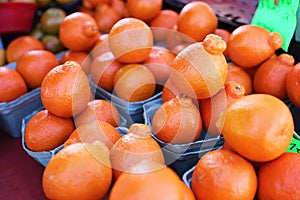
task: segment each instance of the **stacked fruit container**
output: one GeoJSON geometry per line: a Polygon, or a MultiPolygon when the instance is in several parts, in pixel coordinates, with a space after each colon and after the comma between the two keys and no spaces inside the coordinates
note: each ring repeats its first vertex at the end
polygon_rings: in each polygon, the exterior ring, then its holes
{"type": "MultiPolygon", "coordinates": [[[[266,8],[270,12],[277,9],[294,10],[288,17],[295,17],[297,9],[292,9],[282,1],[253,1],[207,0],[203,1],[163,0],[150,1],[142,0],[101,0],[61,1],[38,1],[39,7],[30,30],[0,31],[4,45],[4,63],[0,70],[0,129],[15,138],[21,138],[24,151],[45,167],[42,179],[43,192],[48,199],[209,199],[300,199],[300,164],[299,127],[300,89],[298,79],[300,67],[298,55],[291,54],[295,36],[291,38],[291,45],[287,44],[287,34],[254,23],[254,16],[259,23],[258,12],[266,8]]],[[[298,6],[295,0],[291,7],[298,6]]]]}

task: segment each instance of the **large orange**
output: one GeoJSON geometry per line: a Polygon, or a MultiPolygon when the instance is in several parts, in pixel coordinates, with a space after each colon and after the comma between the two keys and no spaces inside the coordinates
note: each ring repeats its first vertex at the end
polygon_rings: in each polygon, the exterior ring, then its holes
{"type": "Polygon", "coordinates": [[[218,19],[210,5],[204,2],[196,1],[192,1],[194,2],[187,3],[182,9],[179,14],[177,25],[178,27],[178,31],[192,38],[196,41],[203,41],[206,36],[206,35],[214,33],[217,27],[218,23],[218,19]]]}
{"type": "Polygon", "coordinates": [[[249,68],[257,66],[269,58],[273,55],[275,51],[281,47],[283,42],[282,38],[280,34],[275,32],[270,32],[266,29],[262,27],[250,24],[242,25],[238,27],[232,32],[228,42],[228,46],[227,48],[229,55],[230,59],[236,64],[242,67],[249,67],[249,68]]]}
{"type": "Polygon", "coordinates": [[[135,165],[130,172],[122,174],[113,185],[109,196],[109,200],[134,200],[132,199],[141,200],[162,200],[160,199],[169,200],[194,200],[195,198],[191,190],[181,181],[179,176],[170,168],[157,163],[145,162],[141,161],[141,162],[135,165]],[[164,195],[167,191],[168,195],[164,195]]]}
{"type": "Polygon", "coordinates": [[[192,177],[191,184],[192,190],[196,196],[197,200],[206,200],[210,199],[219,200],[231,200],[235,199],[248,200],[252,200],[254,199],[257,187],[257,177],[254,169],[250,162],[249,162],[234,152],[222,149],[223,150],[214,150],[207,153],[198,161],[193,172],[192,177]]]}
{"type": "Polygon", "coordinates": [[[90,68],[92,61],[91,56],[87,53],[84,51],[75,51],[69,50],[65,52],[64,52],[60,60],[60,64],[62,64],[66,62],[67,61],[74,61],[81,65],[83,71],[87,74],[91,73],[90,72],[90,68]]]}
{"type": "MultiPolygon", "coordinates": [[[[231,62],[229,62],[228,65],[228,72],[226,82],[233,81],[234,81],[242,85],[245,89],[245,94],[247,95],[252,93],[253,91],[253,82],[252,78],[246,70],[231,62]]],[[[250,68],[248,69],[253,69],[251,68],[250,68]]]]}
{"type": "Polygon", "coordinates": [[[145,0],[127,0],[126,3],[127,8],[130,16],[136,18],[140,19],[146,22],[150,21],[152,19],[158,15],[162,8],[163,4],[163,0],[151,0],[153,1],[145,0]]]}
{"type": "Polygon", "coordinates": [[[300,178],[300,154],[294,153],[288,153],[286,152],[276,159],[269,162],[263,164],[260,168],[258,174],[258,181],[259,185],[258,190],[258,199],[286,199],[295,200],[300,199],[300,184],[299,186],[300,178]]]}
{"type": "Polygon", "coordinates": [[[30,150],[39,152],[40,151],[47,151],[52,150],[57,147],[63,144],[68,138],[75,128],[72,118],[65,118],[59,117],[51,113],[47,110],[42,110],[34,115],[28,122],[25,128],[24,134],[24,138],[26,145],[30,150]]]}
{"type": "Polygon", "coordinates": [[[154,133],[156,137],[165,142],[175,144],[179,144],[190,143],[197,140],[201,134],[202,128],[202,119],[199,111],[190,98],[177,96],[177,97],[163,103],[156,111],[153,117],[152,124],[153,133],[154,133]]]}
{"type": "Polygon", "coordinates": [[[110,92],[112,92],[114,88],[114,84],[113,82],[114,76],[119,69],[123,66],[123,64],[116,60],[111,51],[109,51],[101,54],[94,58],[90,67],[90,74],[92,81],[100,87],[110,92]]]}
{"type": "Polygon", "coordinates": [[[230,146],[238,153],[251,161],[264,162],[272,160],[280,156],[288,147],[292,139],[294,130],[294,124],[292,115],[286,104],[279,99],[271,95],[265,94],[251,94],[241,98],[230,105],[227,108],[223,113],[217,122],[217,126],[221,132],[229,146],[230,146]],[[222,117],[224,117],[223,129],[220,124],[223,120],[222,117]]]}
{"type": "Polygon", "coordinates": [[[30,50],[44,50],[45,48],[44,46],[39,40],[32,36],[26,35],[25,36],[21,36],[15,39],[9,43],[6,49],[6,59],[8,63],[14,62],[22,55],[26,52],[30,50]]]}
{"type": "Polygon", "coordinates": [[[110,149],[112,146],[121,136],[114,126],[113,126],[107,122],[98,120],[90,122],[77,127],[71,134],[68,139],[64,142],[64,147],[65,147],[71,144],[80,142],[91,143],[98,141],[102,142],[110,149]]]}
{"type": "Polygon", "coordinates": [[[102,142],[97,142],[93,143],[80,143],[72,144],[64,148],[60,151],[50,160],[43,173],[42,181],[43,191],[48,199],[102,199],[109,190],[112,180],[112,170],[110,166],[109,155],[109,149],[102,142]]]}
{"type": "Polygon", "coordinates": [[[217,94],[211,97],[212,98],[203,99],[200,105],[200,111],[203,121],[204,128],[210,135],[214,136],[218,136],[220,133],[215,124],[221,113],[222,112],[233,102],[242,97],[245,95],[245,88],[241,85],[233,81],[230,81],[225,84],[224,88],[220,90],[217,94]]]}
{"type": "Polygon", "coordinates": [[[153,33],[154,39],[156,42],[160,42],[165,41],[168,33],[177,23],[178,19],[178,13],[172,10],[168,9],[164,9],[159,12],[157,16],[150,21],[149,24],[153,33]]]}
{"type": "Polygon", "coordinates": [[[120,116],[119,112],[115,106],[110,102],[106,100],[102,99],[94,99],[89,102],[84,110],[76,116],[75,121],[77,127],[90,122],[99,120],[104,121],[110,124],[115,127],[119,126],[120,124],[120,116]]]}
{"type": "Polygon", "coordinates": [[[141,20],[134,18],[123,18],[114,24],[110,31],[108,40],[110,49],[114,55],[117,60],[124,63],[136,63],[145,61],[148,57],[151,51],[153,44],[153,37],[152,32],[149,26],[141,20]]]}
{"type": "Polygon", "coordinates": [[[272,95],[283,100],[287,99],[288,97],[286,91],[286,77],[287,73],[291,70],[294,65],[294,60],[293,56],[286,53],[283,53],[276,57],[268,59],[259,66],[254,76],[253,83],[254,91],[257,93],[263,93],[272,95]]]}
{"type": "Polygon", "coordinates": [[[0,67],[0,83],[1,81],[0,88],[0,102],[8,102],[16,99],[27,93],[28,89],[25,81],[21,75],[17,71],[10,68],[4,67],[0,67]]]}
{"type": "Polygon", "coordinates": [[[49,71],[55,67],[59,65],[59,62],[55,55],[51,52],[46,50],[30,50],[19,57],[19,58],[16,62],[16,69],[22,76],[25,80],[27,84],[30,89],[34,89],[41,86],[41,84],[44,78],[49,71]]]}
{"type": "Polygon", "coordinates": [[[90,85],[86,74],[82,71],[81,66],[77,63],[73,61],[68,61],[63,64],[56,67],[49,71],[49,73],[45,76],[43,81],[41,85],[41,99],[43,104],[45,108],[55,115],[68,118],[76,115],[85,109],[91,97],[90,85]]]}
{"type": "Polygon", "coordinates": [[[141,64],[127,64],[119,69],[115,74],[113,82],[114,82],[114,91],[117,96],[126,101],[133,102],[135,102],[145,100],[149,98],[154,95],[155,91],[156,84],[154,75],[153,74],[147,67],[141,64]]]}
{"type": "Polygon", "coordinates": [[[300,107],[300,70],[300,63],[297,63],[296,65],[292,67],[292,69],[288,73],[286,77],[286,90],[288,97],[294,105],[300,107]]]}
{"type": "Polygon", "coordinates": [[[173,83],[178,90],[184,93],[189,97],[201,99],[210,97],[217,93],[224,85],[226,80],[227,74],[228,69],[226,60],[223,53],[226,47],[226,43],[218,36],[213,34],[209,34],[203,42],[197,42],[190,45],[180,52],[175,58],[171,66],[172,68],[170,77],[173,83]]]}
{"type": "Polygon", "coordinates": [[[145,124],[141,124],[135,123],[130,126],[127,134],[122,136],[112,147],[110,153],[110,159],[113,169],[113,175],[116,180],[123,172],[127,172],[128,170],[142,161],[149,161],[156,162],[160,164],[164,164],[164,158],[163,153],[159,145],[151,136],[151,128],[145,124]]]}
{"type": "Polygon", "coordinates": [[[143,63],[153,74],[158,85],[164,85],[164,84],[168,78],[169,78],[171,69],[171,65],[175,57],[175,54],[163,47],[159,47],[155,46],[156,47],[153,47],[149,55],[149,56],[143,63]]]}
{"type": "Polygon", "coordinates": [[[59,31],[59,38],[63,45],[69,49],[75,51],[88,51],[94,44],[97,40],[100,34],[95,19],[89,15],[85,13],[79,12],[74,12],[74,13],[67,15],[64,19],[60,26],[59,31]]]}

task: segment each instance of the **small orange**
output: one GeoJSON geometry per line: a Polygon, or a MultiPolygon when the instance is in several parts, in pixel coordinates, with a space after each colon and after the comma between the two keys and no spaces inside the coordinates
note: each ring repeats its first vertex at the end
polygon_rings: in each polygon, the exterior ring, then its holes
{"type": "Polygon", "coordinates": [[[280,34],[275,32],[270,32],[266,29],[262,27],[250,24],[242,25],[238,27],[232,32],[230,37],[228,43],[227,49],[229,54],[230,59],[236,64],[242,67],[249,67],[247,68],[255,67],[259,65],[273,55],[275,51],[281,47],[283,42],[282,38],[280,34]]]}
{"type": "Polygon", "coordinates": [[[258,199],[289,199],[293,200],[300,199],[300,184],[299,186],[300,178],[300,154],[288,152],[284,152],[279,158],[263,164],[260,168],[258,174],[258,199]]]}
{"type": "MultiPolygon", "coordinates": [[[[226,82],[233,81],[234,81],[242,85],[245,89],[245,95],[251,94],[253,91],[253,85],[252,87],[253,82],[252,77],[248,74],[250,73],[246,72],[245,68],[242,68],[231,62],[229,62],[228,65],[228,72],[226,82]]],[[[247,68],[250,69],[255,69],[253,68],[247,68]]]]}
{"type": "Polygon", "coordinates": [[[134,102],[145,100],[149,98],[154,95],[155,91],[156,84],[154,75],[152,73],[147,67],[141,64],[128,64],[122,67],[115,73],[113,83],[114,81],[114,91],[117,96],[125,101],[134,102]]]}
{"type": "Polygon", "coordinates": [[[197,140],[200,136],[202,129],[202,119],[199,111],[190,98],[177,96],[177,97],[165,102],[158,108],[154,114],[152,122],[152,127],[154,135],[161,140],[165,142],[175,144],[179,144],[190,143],[197,140]]]}
{"type": "Polygon", "coordinates": [[[82,125],[77,127],[71,134],[68,139],[64,142],[64,147],[65,147],[71,144],[80,142],[91,143],[98,141],[102,142],[110,149],[112,146],[121,136],[114,126],[104,121],[96,120],[98,121],[93,121],[82,125]]]}
{"type": "Polygon", "coordinates": [[[110,166],[109,155],[109,149],[102,142],[96,142],[94,143],[78,143],[69,145],[61,150],[50,160],[43,173],[42,182],[43,191],[48,199],[101,199],[108,193],[112,180],[112,170],[110,166]]]}
{"type": "Polygon", "coordinates": [[[22,55],[26,52],[30,50],[44,50],[45,48],[44,46],[39,40],[32,36],[26,35],[25,36],[21,36],[15,39],[9,43],[6,49],[6,59],[8,63],[14,62],[22,55]]]}
{"type": "Polygon", "coordinates": [[[89,81],[86,74],[82,71],[81,66],[77,63],[73,61],[68,61],[63,64],[56,67],[49,71],[49,73],[45,76],[41,85],[41,100],[45,108],[55,115],[68,118],[76,115],[85,109],[91,97],[91,93],[90,88],[89,81]]]}
{"type": "Polygon", "coordinates": [[[101,54],[93,59],[93,61],[91,65],[90,74],[92,81],[100,87],[110,92],[112,92],[114,88],[113,80],[116,73],[123,65],[123,64],[117,61],[113,55],[112,52],[108,51],[101,54]]]}
{"type": "Polygon", "coordinates": [[[55,67],[59,65],[59,62],[55,55],[51,52],[47,50],[30,50],[19,57],[19,58],[16,62],[16,70],[22,75],[30,89],[34,89],[41,86],[41,84],[44,78],[49,71],[55,67]]]}
{"type": "Polygon", "coordinates": [[[210,135],[214,136],[218,136],[220,133],[215,124],[218,119],[219,119],[221,112],[223,112],[231,103],[244,96],[245,94],[245,88],[241,85],[233,81],[230,81],[225,84],[224,88],[220,90],[217,94],[211,97],[212,98],[203,99],[200,105],[200,111],[203,121],[204,128],[210,135]]]}
{"type": "Polygon", "coordinates": [[[219,200],[229,200],[238,199],[249,200],[253,200],[255,196],[257,187],[257,177],[254,169],[252,165],[246,160],[242,157],[235,153],[227,150],[222,149],[220,150],[214,150],[207,153],[198,161],[196,165],[192,175],[191,186],[197,200],[206,200],[210,199],[219,200]]]}
{"type": "Polygon", "coordinates": [[[74,61],[81,65],[83,71],[87,74],[89,74],[90,70],[90,66],[92,62],[91,56],[87,53],[84,51],[75,51],[69,50],[64,53],[63,54],[60,60],[60,64],[62,64],[66,62],[67,61],[74,61]]]}
{"type": "Polygon", "coordinates": [[[140,163],[136,164],[130,172],[124,173],[119,177],[112,187],[109,197],[109,200],[130,200],[134,199],[153,200],[158,200],[162,199],[167,200],[196,200],[190,188],[181,181],[179,176],[170,168],[166,166],[157,163],[145,162],[141,161],[140,163]],[[168,195],[164,195],[167,191],[168,195]]]}
{"type": "Polygon", "coordinates": [[[60,26],[59,31],[59,38],[63,45],[69,49],[75,51],[86,51],[90,49],[94,44],[97,40],[100,34],[95,19],[89,15],[85,13],[79,12],[74,12],[74,13],[67,15],[64,19],[60,26]]]}
{"type": "Polygon", "coordinates": [[[267,60],[260,65],[256,71],[255,76],[254,74],[253,85],[254,91],[257,93],[262,93],[269,94],[281,99],[282,100],[284,100],[288,98],[286,91],[286,77],[287,73],[291,70],[294,65],[294,59],[292,55],[285,53],[283,53],[278,56],[267,60]]]}
{"type": "Polygon", "coordinates": [[[117,11],[113,9],[110,5],[102,3],[101,4],[97,4],[95,9],[94,16],[94,17],[96,21],[100,32],[105,33],[109,32],[112,27],[117,21],[121,19],[121,17],[117,12],[117,11]]]}
{"type": "Polygon", "coordinates": [[[153,37],[152,32],[149,26],[141,20],[134,18],[123,18],[114,24],[110,31],[108,40],[110,49],[114,55],[117,60],[124,63],[137,63],[145,61],[148,57],[151,51],[153,44],[153,37]]]}
{"type": "Polygon", "coordinates": [[[162,8],[163,4],[163,0],[151,0],[153,1],[145,0],[127,0],[126,3],[129,14],[132,17],[137,18],[146,22],[148,22],[152,19],[158,15],[162,8]]]}
{"type": "Polygon", "coordinates": [[[259,162],[264,162],[272,160],[280,156],[288,147],[292,139],[294,131],[294,124],[292,115],[289,109],[285,103],[279,99],[271,95],[265,94],[249,94],[235,101],[230,105],[227,108],[221,115],[216,125],[224,137],[226,142],[238,153],[249,160],[259,162]],[[223,129],[221,124],[223,121],[223,129]]]}
{"type": "Polygon", "coordinates": [[[155,78],[157,84],[161,85],[165,85],[164,84],[168,78],[169,78],[171,69],[171,65],[175,57],[175,54],[174,54],[164,47],[154,46],[156,47],[153,47],[149,55],[149,56],[143,63],[153,74],[155,78]]]}
{"type": "Polygon", "coordinates": [[[186,4],[180,11],[177,24],[178,28],[177,30],[182,33],[192,38],[196,41],[201,42],[199,41],[203,41],[206,36],[206,35],[214,33],[217,27],[218,23],[218,19],[210,5],[204,2],[197,1],[193,1],[191,2],[186,4]]]}
{"type": "Polygon", "coordinates": [[[94,99],[88,103],[85,109],[80,113],[76,116],[75,121],[77,127],[90,122],[99,120],[104,121],[110,124],[115,127],[119,126],[120,122],[120,116],[119,112],[115,106],[110,102],[106,100],[102,99],[94,99]]]}
{"type": "Polygon", "coordinates": [[[92,58],[93,59],[94,59],[98,56],[106,52],[109,52],[110,50],[109,44],[108,41],[109,34],[108,33],[104,33],[100,35],[94,45],[90,52],[90,54],[92,58]]]}
{"type": "Polygon", "coordinates": [[[121,0],[111,0],[111,7],[116,11],[120,18],[125,17],[126,4],[125,1],[121,0]]]}
{"type": "Polygon", "coordinates": [[[192,98],[196,98],[201,99],[210,97],[217,93],[224,85],[226,80],[228,69],[226,60],[223,53],[226,47],[226,43],[218,35],[211,34],[205,37],[204,42],[197,42],[190,45],[180,52],[175,58],[171,66],[172,68],[170,77],[173,83],[178,90],[182,92],[188,96],[192,98]]]}
{"type": "Polygon", "coordinates": [[[144,124],[135,123],[130,126],[127,134],[122,136],[112,147],[110,153],[110,159],[113,169],[113,175],[115,180],[124,172],[128,172],[128,170],[136,165],[142,161],[147,161],[156,162],[160,164],[160,165],[164,165],[164,158],[162,150],[159,145],[151,136],[151,129],[148,125],[144,124]]]}
{"type": "Polygon", "coordinates": [[[154,39],[157,42],[161,42],[166,40],[167,34],[169,30],[173,29],[173,27],[177,24],[178,18],[178,13],[172,10],[168,9],[164,9],[159,12],[157,16],[150,21],[149,24],[153,33],[154,39]]]}
{"type": "Polygon", "coordinates": [[[65,118],[59,117],[51,113],[47,110],[42,110],[35,114],[28,122],[25,128],[24,134],[24,138],[26,145],[30,150],[39,152],[52,150],[61,145],[66,141],[75,128],[72,118],[65,118]]]}
{"type": "Polygon", "coordinates": [[[104,4],[109,4],[111,0],[82,0],[82,5],[83,7],[88,9],[90,10],[94,10],[97,5],[99,4],[106,3],[104,4]]]}
{"type": "Polygon", "coordinates": [[[27,93],[28,89],[25,81],[21,75],[21,74],[17,72],[17,71],[10,68],[4,67],[0,67],[0,83],[1,81],[0,88],[0,102],[8,102],[16,99],[27,93]]]}
{"type": "Polygon", "coordinates": [[[288,97],[294,105],[300,107],[300,81],[299,77],[300,73],[300,63],[297,63],[297,64],[293,66],[291,70],[287,73],[286,80],[286,90],[288,97]]]}

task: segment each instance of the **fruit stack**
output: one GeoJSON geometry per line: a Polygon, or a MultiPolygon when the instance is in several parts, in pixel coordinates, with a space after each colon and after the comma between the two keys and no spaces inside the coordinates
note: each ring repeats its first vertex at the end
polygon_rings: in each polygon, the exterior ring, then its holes
{"type": "MultiPolygon", "coordinates": [[[[177,13],[171,10],[163,9],[163,0],[148,1],[144,0],[83,0],[77,11],[66,16],[59,25],[58,36],[65,49],[61,57],[54,66],[44,66],[46,57],[41,61],[34,61],[35,66],[42,66],[43,70],[30,66],[36,55],[45,55],[45,49],[36,50],[28,49],[15,59],[16,65],[16,72],[20,73],[27,87],[40,89],[40,96],[43,108],[24,120],[22,136],[24,149],[28,152],[51,152],[46,161],[42,181],[43,191],[48,199],[239,199],[269,199],[300,199],[299,178],[299,154],[286,152],[292,140],[295,128],[293,118],[286,101],[298,105],[298,98],[299,85],[296,78],[299,66],[289,53],[277,53],[281,48],[283,42],[280,33],[271,32],[261,27],[249,24],[236,27],[232,32],[218,27],[218,18],[209,4],[199,1],[194,1],[187,4],[177,13]],[[185,184],[181,178],[185,163],[178,167],[181,171],[172,169],[171,165],[181,158],[186,161],[194,161],[190,184],[185,184]],[[137,120],[132,117],[135,113],[129,113],[125,118],[126,123],[122,124],[122,113],[130,110],[132,104],[136,104],[142,109],[144,118],[137,120]],[[120,134],[117,128],[126,128],[125,134],[120,134]],[[42,72],[34,76],[25,76],[37,72],[42,72]],[[275,187],[281,182],[280,189],[275,187]],[[282,170],[281,165],[287,168],[282,170]]],[[[8,47],[6,55],[11,55],[8,47]]],[[[22,50],[14,50],[15,55],[22,50]]]]}

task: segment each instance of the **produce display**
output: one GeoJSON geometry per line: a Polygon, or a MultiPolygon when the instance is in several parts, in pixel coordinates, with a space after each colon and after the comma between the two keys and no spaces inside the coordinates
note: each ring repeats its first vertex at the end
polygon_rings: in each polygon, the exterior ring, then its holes
{"type": "Polygon", "coordinates": [[[17,124],[5,130],[9,133],[12,128],[17,130],[11,136],[22,139],[22,147],[28,154],[45,167],[41,180],[44,196],[49,199],[94,199],[121,200],[144,199],[188,200],[227,199],[233,200],[274,199],[300,200],[300,149],[296,108],[300,108],[300,87],[299,78],[300,62],[290,53],[283,50],[284,37],[279,33],[254,24],[242,24],[232,29],[221,28],[218,16],[209,3],[198,1],[189,1],[178,11],[166,8],[163,0],[80,0],[27,0],[39,6],[30,30],[23,32],[10,32],[18,35],[5,42],[0,63],[0,123],[5,124],[13,119],[17,124]],[[5,114],[12,111],[19,113],[8,118],[5,114]],[[31,96],[37,101],[32,107],[31,96]]]}

